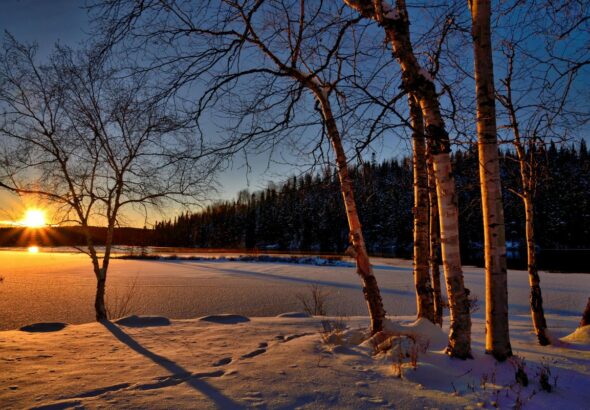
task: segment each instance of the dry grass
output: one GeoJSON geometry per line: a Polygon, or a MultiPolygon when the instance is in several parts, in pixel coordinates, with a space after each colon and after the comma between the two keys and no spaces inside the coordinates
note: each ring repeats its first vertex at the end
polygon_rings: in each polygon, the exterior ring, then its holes
{"type": "Polygon", "coordinates": [[[304,311],[311,316],[326,316],[328,313],[327,303],[331,296],[331,292],[323,288],[317,284],[313,284],[308,287],[308,293],[297,293],[295,296],[301,304],[304,311]]]}
{"type": "Polygon", "coordinates": [[[137,297],[137,282],[138,278],[136,275],[127,285],[120,288],[111,294],[108,294],[105,303],[106,305],[107,317],[111,320],[127,316],[131,313],[131,308],[132,301],[137,297]]]}

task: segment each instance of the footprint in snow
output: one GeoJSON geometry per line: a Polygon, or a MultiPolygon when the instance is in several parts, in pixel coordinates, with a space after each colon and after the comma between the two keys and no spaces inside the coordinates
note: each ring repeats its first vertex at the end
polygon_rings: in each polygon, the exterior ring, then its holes
{"type": "Polygon", "coordinates": [[[217,367],[221,366],[226,365],[232,362],[232,358],[230,357],[224,357],[226,358],[222,358],[215,362],[214,362],[212,366],[217,367]]]}
{"type": "Polygon", "coordinates": [[[241,356],[241,359],[251,358],[257,356],[266,352],[266,350],[265,348],[261,348],[245,354],[241,356]]]}

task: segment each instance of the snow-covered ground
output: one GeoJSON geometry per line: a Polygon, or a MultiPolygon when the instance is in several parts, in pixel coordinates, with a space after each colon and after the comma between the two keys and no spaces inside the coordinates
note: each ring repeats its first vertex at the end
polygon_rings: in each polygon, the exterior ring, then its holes
{"type": "MultiPolygon", "coordinates": [[[[466,282],[482,306],[474,315],[473,334],[474,360],[452,360],[443,354],[447,327],[442,331],[426,323],[412,323],[415,306],[410,261],[373,259],[387,310],[392,316],[389,327],[393,334],[413,334],[416,344],[402,337],[394,340],[402,354],[417,352],[416,370],[404,356],[400,380],[397,353],[374,356],[371,342],[358,345],[367,322],[365,307],[354,268],[269,263],[114,260],[109,279],[111,292],[124,294],[131,281],[137,282],[130,313],[167,316],[175,320],[132,318],[118,324],[87,323],[27,331],[12,330],[0,332],[0,402],[4,408],[34,407],[211,408],[267,407],[272,408],[356,408],[388,407],[403,408],[511,407],[583,409],[590,403],[590,327],[574,332],[590,291],[589,275],[541,274],[549,325],[557,343],[546,348],[536,345],[528,313],[527,273],[510,271],[511,340],[516,358],[500,365],[483,353],[484,333],[483,313],[483,270],[466,267],[466,282]],[[332,320],[349,328],[336,336],[326,337],[321,323],[324,318],[276,317],[279,313],[302,310],[295,294],[308,292],[314,282],[331,292],[328,311],[332,320]],[[526,387],[515,381],[516,368],[522,361],[530,383],[526,387]],[[539,382],[546,371],[552,392],[543,391],[539,382]],[[245,315],[241,317],[196,317],[228,312],[245,315]]],[[[87,258],[80,255],[0,252],[0,322],[5,330],[34,322],[81,323],[91,321],[94,282],[87,258]]]]}

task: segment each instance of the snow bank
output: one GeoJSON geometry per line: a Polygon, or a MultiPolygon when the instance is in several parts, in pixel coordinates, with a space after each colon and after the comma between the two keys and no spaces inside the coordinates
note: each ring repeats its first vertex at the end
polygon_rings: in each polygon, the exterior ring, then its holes
{"type": "MultiPolygon", "coordinates": [[[[387,331],[409,334],[432,341],[425,351],[419,351],[415,367],[404,357],[400,377],[396,377],[394,358],[383,355],[373,356],[373,349],[360,343],[367,338],[368,317],[279,318],[251,318],[235,315],[213,315],[196,320],[172,320],[169,326],[131,327],[108,323],[94,323],[67,326],[58,332],[38,333],[15,331],[0,332],[2,355],[0,362],[0,401],[4,408],[48,407],[53,408],[270,408],[314,408],[369,409],[378,406],[401,408],[475,408],[584,409],[590,401],[590,392],[587,388],[590,377],[590,351],[538,346],[528,324],[512,326],[511,333],[515,353],[523,356],[499,364],[490,356],[482,353],[484,332],[474,331],[474,360],[454,360],[438,350],[438,339],[444,332],[422,320],[412,321],[408,316],[387,322],[387,331]],[[520,365],[528,375],[527,386],[516,382],[515,374],[520,365]],[[322,324],[327,321],[336,324],[333,339],[327,338],[322,324]],[[543,390],[540,380],[544,377],[552,392],[543,390]],[[219,323],[241,323],[241,326],[218,326],[219,323]]],[[[145,317],[126,318],[132,323],[144,323],[145,317]]],[[[481,328],[484,322],[476,317],[473,328],[481,328]]]]}
{"type": "Polygon", "coordinates": [[[568,343],[579,345],[584,345],[590,347],[590,325],[586,325],[588,326],[579,327],[572,333],[560,339],[562,341],[568,343]]]}

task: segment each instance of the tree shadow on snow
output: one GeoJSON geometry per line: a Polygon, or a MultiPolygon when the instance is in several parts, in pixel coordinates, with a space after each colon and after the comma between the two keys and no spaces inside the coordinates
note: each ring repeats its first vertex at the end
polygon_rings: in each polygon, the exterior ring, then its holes
{"type": "MultiPolygon", "coordinates": [[[[220,271],[240,276],[248,276],[261,279],[268,279],[306,284],[316,284],[327,287],[356,290],[362,290],[362,286],[354,284],[335,282],[323,280],[312,279],[290,276],[286,276],[265,272],[258,272],[234,269],[221,268],[210,266],[203,266],[207,269],[220,271]]],[[[416,292],[388,288],[384,287],[380,287],[380,292],[385,295],[414,296],[416,292]]]]}
{"type": "Polygon", "coordinates": [[[140,385],[137,387],[142,390],[147,390],[165,387],[181,383],[185,383],[214,402],[218,408],[244,408],[222,393],[205,381],[200,379],[200,377],[218,377],[222,375],[223,371],[196,373],[192,373],[178,364],[170,360],[147,349],[113,323],[105,320],[100,323],[120,341],[136,352],[151,360],[171,373],[170,377],[158,379],[158,382],[140,385]]]}

